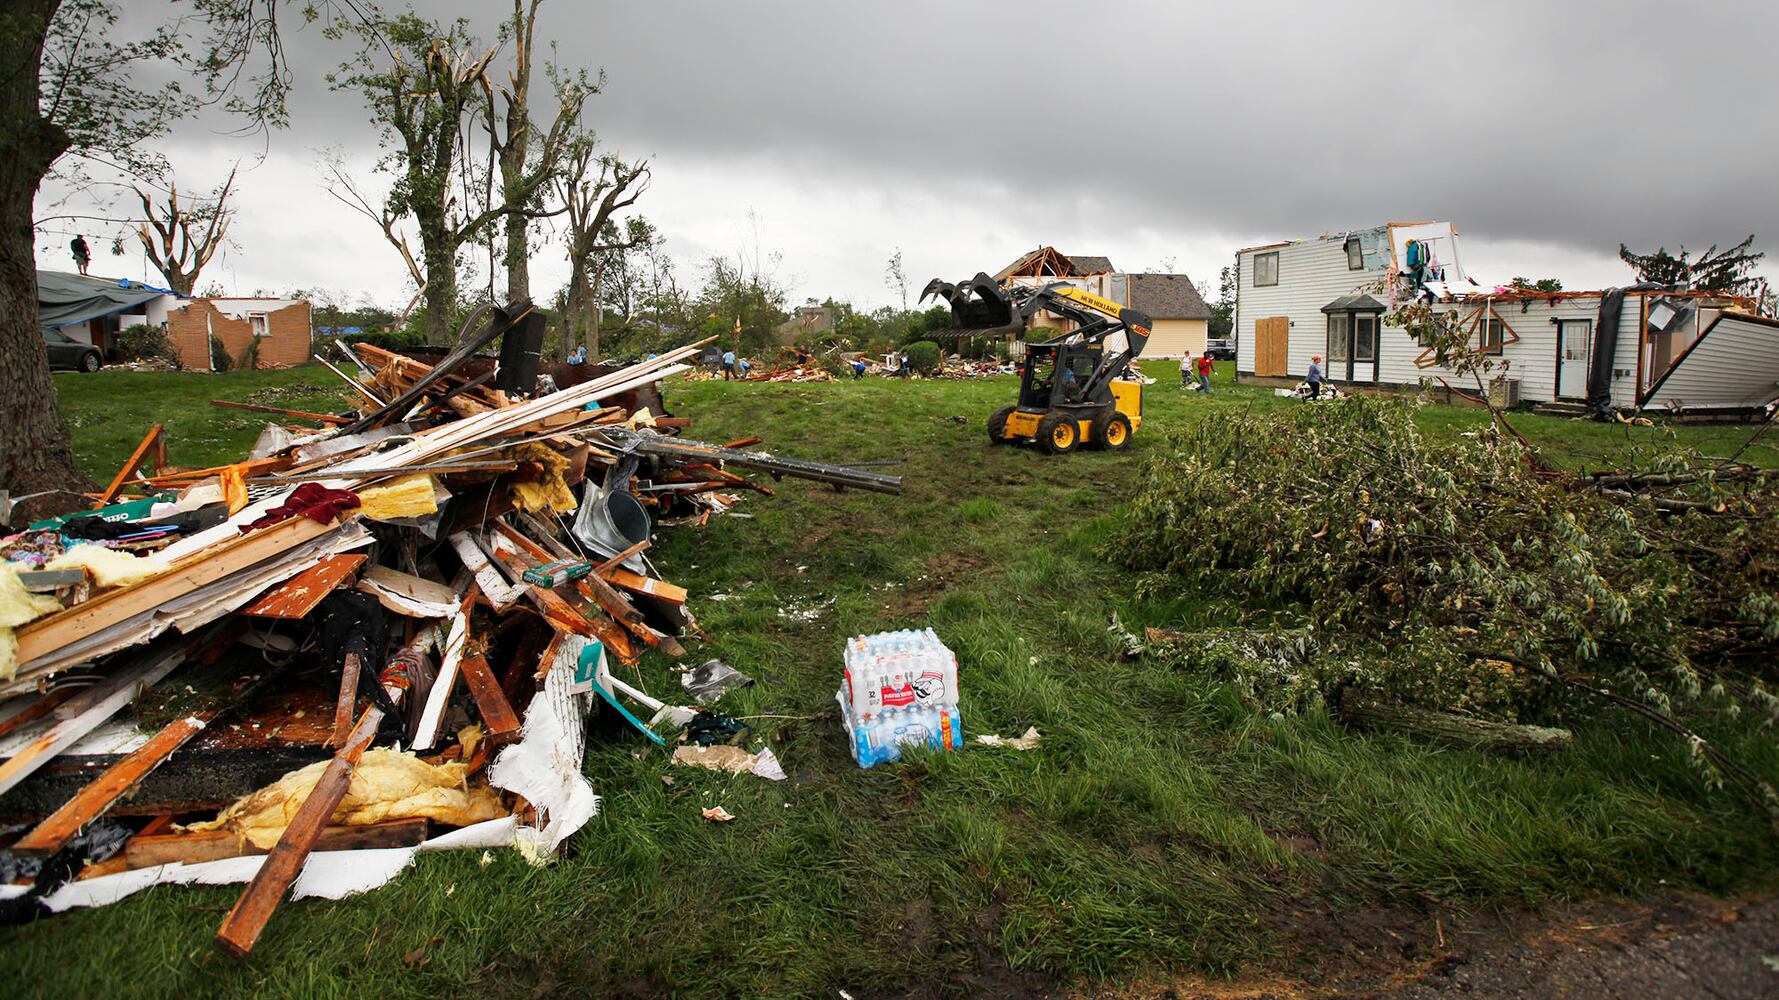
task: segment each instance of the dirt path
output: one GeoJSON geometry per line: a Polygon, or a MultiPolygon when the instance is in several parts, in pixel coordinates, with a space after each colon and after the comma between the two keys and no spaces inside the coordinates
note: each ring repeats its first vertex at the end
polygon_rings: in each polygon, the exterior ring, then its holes
{"type": "Polygon", "coordinates": [[[1452,925],[1434,923],[1431,942],[1384,927],[1374,948],[1355,948],[1354,938],[1338,934],[1323,970],[1307,974],[1226,981],[1196,979],[1085,994],[1103,1000],[1145,998],[1177,1000],[1271,1000],[1275,998],[1375,998],[1379,1000],[1505,1000],[1509,998],[1603,998],[1698,997],[1720,1000],[1779,997],[1779,897],[1718,900],[1697,896],[1681,896],[1640,903],[1596,902],[1555,909],[1542,915],[1477,916],[1452,925]]]}

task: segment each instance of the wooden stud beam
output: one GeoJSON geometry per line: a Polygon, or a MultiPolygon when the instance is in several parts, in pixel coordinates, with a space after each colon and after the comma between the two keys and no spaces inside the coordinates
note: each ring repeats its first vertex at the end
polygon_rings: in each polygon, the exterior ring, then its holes
{"type": "Polygon", "coordinates": [[[84,826],[100,816],[177,749],[202,730],[218,713],[212,710],[178,719],[162,728],[143,746],[114,764],[81,789],[65,804],[10,848],[16,854],[41,857],[55,853],[84,826]]]}
{"type": "Polygon", "coordinates": [[[482,718],[489,744],[501,746],[513,741],[520,735],[521,723],[485,658],[480,653],[464,657],[459,666],[461,674],[482,718]]]}
{"type": "Polygon", "coordinates": [[[127,480],[151,454],[158,455],[158,462],[164,465],[165,447],[163,439],[165,429],[163,424],[157,423],[151,429],[103,492],[92,505],[92,509],[98,509],[109,505],[127,480]]]}
{"type": "MultiPolygon", "coordinates": [[[[219,830],[188,833],[149,833],[145,831],[124,844],[125,870],[172,863],[190,864],[268,853],[233,831],[219,830]]],[[[429,825],[427,819],[415,817],[368,825],[328,826],[321,831],[314,849],[318,851],[381,849],[417,846],[426,839],[429,825]]]]}
{"type": "Polygon", "coordinates": [[[345,425],[351,423],[350,419],[329,414],[321,414],[269,406],[224,400],[210,400],[213,406],[228,408],[315,421],[337,426],[345,425]]]}
{"type": "Polygon", "coordinates": [[[279,903],[294,882],[348,789],[356,766],[375,736],[384,713],[373,705],[365,710],[346,743],[340,748],[220,927],[213,944],[220,950],[237,959],[246,959],[279,903]]]}

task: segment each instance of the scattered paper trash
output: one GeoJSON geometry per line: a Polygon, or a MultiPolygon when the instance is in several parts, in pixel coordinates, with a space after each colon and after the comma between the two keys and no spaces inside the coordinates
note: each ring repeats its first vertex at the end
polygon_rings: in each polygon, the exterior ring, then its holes
{"type": "Polygon", "coordinates": [[[696,667],[688,670],[681,675],[682,686],[701,704],[713,704],[730,690],[751,685],[754,681],[751,677],[733,668],[719,659],[711,659],[696,667]]]}
{"type": "Polygon", "coordinates": [[[786,779],[786,774],[769,747],[754,755],[738,747],[723,745],[704,747],[693,745],[683,745],[675,749],[673,756],[675,763],[737,774],[750,773],[770,780],[781,781],[786,779]]]}
{"type": "Polygon", "coordinates": [[[720,806],[702,809],[702,816],[710,822],[719,823],[732,822],[736,817],[720,806]]]}
{"type": "Polygon", "coordinates": [[[992,734],[984,734],[974,737],[977,743],[992,747],[1010,747],[1019,751],[1028,751],[1036,748],[1041,740],[1041,735],[1035,727],[1029,727],[1022,736],[1010,738],[992,734]]]}

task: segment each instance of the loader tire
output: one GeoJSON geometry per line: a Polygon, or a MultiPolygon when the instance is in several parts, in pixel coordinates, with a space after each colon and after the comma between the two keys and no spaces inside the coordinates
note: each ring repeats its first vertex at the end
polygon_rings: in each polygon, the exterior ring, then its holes
{"type": "Polygon", "coordinates": [[[995,410],[987,421],[987,429],[991,445],[1003,445],[1008,443],[1006,436],[1006,427],[1009,417],[1016,410],[1010,406],[995,410]]]}
{"type": "Polygon", "coordinates": [[[1046,414],[1039,422],[1036,431],[1036,440],[1043,449],[1052,454],[1065,454],[1073,451],[1078,446],[1080,437],[1078,424],[1072,415],[1054,411],[1046,414]]]}
{"type": "Polygon", "coordinates": [[[1128,445],[1132,431],[1129,420],[1122,413],[1113,412],[1103,414],[1094,420],[1092,430],[1094,447],[1113,451],[1122,450],[1128,445]]]}

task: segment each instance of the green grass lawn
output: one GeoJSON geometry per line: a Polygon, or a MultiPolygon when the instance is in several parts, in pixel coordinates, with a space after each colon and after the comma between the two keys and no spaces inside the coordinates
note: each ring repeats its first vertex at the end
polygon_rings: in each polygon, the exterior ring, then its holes
{"type": "MultiPolygon", "coordinates": [[[[1139,599],[1133,581],[1098,552],[1119,534],[1140,464],[1175,431],[1216,408],[1302,405],[1220,377],[1212,399],[1181,393],[1171,364],[1154,363],[1144,423],[1127,453],[1054,457],[986,444],[983,420],[1012,397],[1013,381],[784,384],[669,383],[669,407],[695,421],[691,436],[716,442],[758,433],[772,451],[839,462],[905,458],[903,497],[842,493],[790,480],[703,528],[663,531],[657,561],[682,586],[713,642],[693,657],[719,656],[758,679],[720,707],[755,719],[754,744],[770,740],[791,778],[783,783],[676,768],[639,738],[599,719],[586,768],[604,803],[554,867],[531,869],[515,853],[428,855],[389,887],[347,901],[286,903],[245,967],[210,952],[210,939],[239,888],[157,889],[118,904],[0,933],[0,978],[52,996],[531,996],[547,994],[717,996],[1009,995],[1046,985],[1191,971],[1217,973],[1319,953],[1290,915],[1307,901],[1342,912],[1436,899],[1464,908],[1518,907],[1600,893],[1641,894],[1686,886],[1724,892],[1770,884],[1779,856],[1771,828],[1742,802],[1701,789],[1676,742],[1610,716],[1580,730],[1575,749],[1545,761],[1508,759],[1347,732],[1324,717],[1258,718],[1226,684],[1122,656],[1109,621],[1188,630],[1236,622],[1243,610],[1225,594],[1174,592],[1139,599]],[[967,733],[1042,731],[1041,749],[924,753],[864,772],[852,764],[833,713],[843,639],[862,632],[930,625],[959,654],[967,733]],[[706,824],[699,809],[721,803],[737,821],[706,824]],[[812,622],[786,612],[822,607],[812,622]]],[[[168,423],[173,461],[203,466],[241,454],[262,420],[206,404],[282,386],[276,405],[318,408],[332,390],[325,370],[222,376],[102,374],[56,379],[87,471],[106,479],[154,420],[168,423]]],[[[1515,423],[1569,466],[1597,468],[1667,432],[1521,415],[1515,423]]],[[[1430,433],[1460,433],[1485,423],[1483,412],[1433,406],[1420,417],[1430,433]]],[[[1735,451],[1750,430],[1683,427],[1680,438],[1718,455],[1735,451]]],[[[643,661],[643,686],[669,696],[678,684],[659,656],[643,661]]],[[[1779,465],[1772,442],[1744,457],[1779,465]]],[[[1759,758],[1779,777],[1779,754],[1759,758]]]]}

